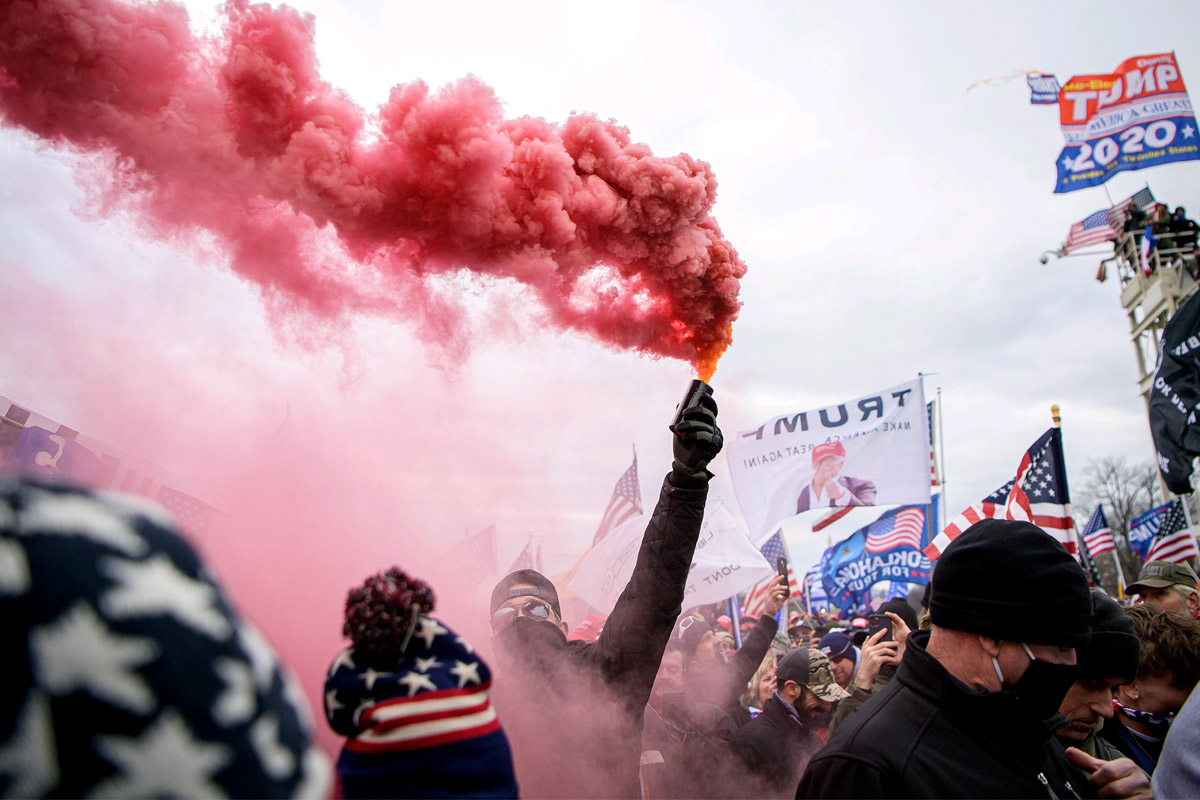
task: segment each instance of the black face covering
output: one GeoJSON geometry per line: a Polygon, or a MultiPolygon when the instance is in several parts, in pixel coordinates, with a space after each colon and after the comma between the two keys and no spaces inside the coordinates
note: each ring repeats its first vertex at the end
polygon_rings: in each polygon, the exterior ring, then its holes
{"type": "Polygon", "coordinates": [[[1045,720],[1057,713],[1063,699],[1078,675],[1078,668],[1074,665],[1055,664],[1037,659],[1026,644],[1021,644],[1032,661],[1024,673],[1017,681],[1010,683],[1005,681],[996,658],[992,658],[995,669],[1002,682],[1003,688],[1016,696],[1021,706],[1036,720],[1045,720]]]}
{"type": "Polygon", "coordinates": [[[566,646],[566,638],[561,629],[552,622],[519,616],[494,636],[497,657],[507,669],[517,669],[525,673],[545,671],[555,661],[552,657],[566,646]]]}

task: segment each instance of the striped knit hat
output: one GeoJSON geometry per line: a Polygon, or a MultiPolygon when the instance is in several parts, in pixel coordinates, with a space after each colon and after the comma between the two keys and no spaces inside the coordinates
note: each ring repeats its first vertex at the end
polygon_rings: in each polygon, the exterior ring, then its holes
{"type": "Polygon", "coordinates": [[[426,585],[394,568],[372,577],[348,595],[344,633],[355,642],[336,657],[328,672],[325,687],[325,713],[331,728],[348,739],[336,764],[346,797],[515,797],[518,791],[508,741],[490,700],[491,673],[466,640],[427,613],[433,610],[433,595],[426,585]]]}

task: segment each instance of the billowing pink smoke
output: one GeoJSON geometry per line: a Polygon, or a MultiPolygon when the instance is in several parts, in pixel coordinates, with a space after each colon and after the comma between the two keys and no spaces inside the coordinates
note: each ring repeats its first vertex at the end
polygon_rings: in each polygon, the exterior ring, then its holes
{"type": "Polygon", "coordinates": [[[225,249],[235,271],[259,286],[273,308],[336,321],[358,311],[421,318],[423,337],[459,357],[467,348],[459,303],[436,278],[466,269],[488,278],[516,280],[531,290],[555,326],[582,331],[611,346],[687,360],[707,379],[730,340],[743,264],[710,215],[717,185],[709,166],[686,155],[657,158],[616,123],[576,114],[560,125],[533,118],[505,120],[493,91],[471,77],[434,94],[421,82],[397,86],[377,115],[370,116],[320,78],[313,50],[313,20],[292,10],[231,0],[221,40],[193,37],[183,8],[169,3],[129,5],[111,0],[11,0],[0,5],[0,118],[53,143],[100,156],[105,198],[115,207],[137,206],[150,229],[165,235],[208,233],[225,249]]]}

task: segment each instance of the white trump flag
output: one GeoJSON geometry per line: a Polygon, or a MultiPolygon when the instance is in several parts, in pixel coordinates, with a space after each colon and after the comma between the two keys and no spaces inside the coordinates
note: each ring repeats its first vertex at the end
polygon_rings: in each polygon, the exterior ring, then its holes
{"type": "MultiPolygon", "coordinates": [[[[684,608],[725,600],[768,576],[775,570],[750,541],[743,527],[726,505],[717,498],[709,498],[688,577],[683,604],[684,608]]],[[[604,614],[610,613],[631,576],[649,517],[643,514],[627,521],[613,530],[595,546],[582,563],[568,588],[604,614]]]]}
{"type": "Polygon", "coordinates": [[[768,539],[783,520],[805,511],[851,506],[928,504],[930,495],[930,437],[922,384],[919,379],[830,407],[779,416],[757,428],[728,438],[725,445],[726,458],[740,508],[749,526],[751,540],[760,545],[768,539]]]}

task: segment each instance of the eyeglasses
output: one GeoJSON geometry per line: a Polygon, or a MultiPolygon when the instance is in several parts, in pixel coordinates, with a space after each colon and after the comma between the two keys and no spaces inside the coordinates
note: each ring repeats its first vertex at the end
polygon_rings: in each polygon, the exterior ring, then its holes
{"type": "Polygon", "coordinates": [[[697,617],[688,616],[679,622],[676,632],[676,637],[682,639],[684,634],[691,626],[697,622],[697,617]]]}
{"type": "Polygon", "coordinates": [[[529,617],[533,619],[544,621],[549,620],[553,610],[547,603],[538,599],[531,599],[519,607],[508,607],[497,610],[491,617],[491,625],[493,632],[497,632],[507,626],[518,617],[529,617]]]}

